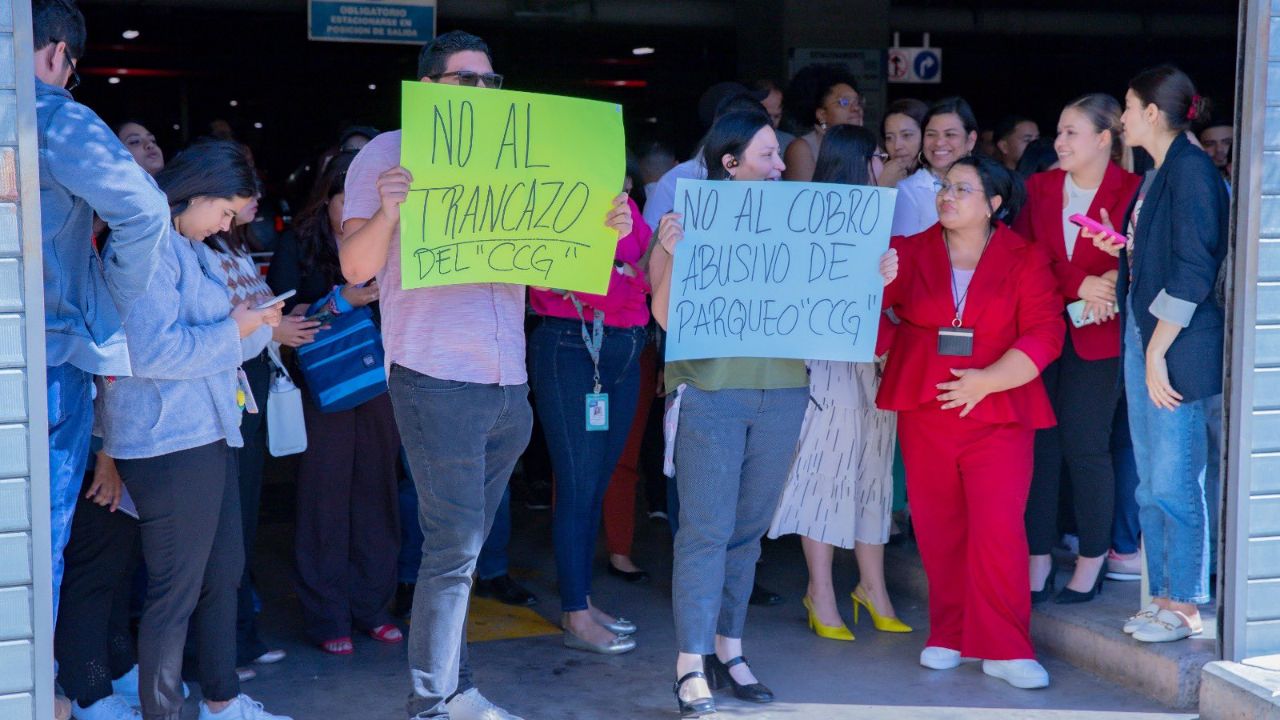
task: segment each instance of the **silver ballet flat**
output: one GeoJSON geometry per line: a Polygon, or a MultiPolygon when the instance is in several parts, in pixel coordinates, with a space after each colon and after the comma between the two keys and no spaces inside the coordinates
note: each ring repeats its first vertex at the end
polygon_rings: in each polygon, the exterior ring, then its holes
{"type": "Polygon", "coordinates": [[[636,640],[632,637],[615,636],[607,642],[602,644],[591,643],[566,630],[563,634],[563,645],[568,648],[582,650],[604,655],[620,655],[634,650],[637,645],[636,640]]]}
{"type": "Polygon", "coordinates": [[[606,624],[602,624],[603,627],[618,635],[623,636],[633,635],[639,630],[635,623],[625,618],[617,617],[612,623],[606,624]]]}

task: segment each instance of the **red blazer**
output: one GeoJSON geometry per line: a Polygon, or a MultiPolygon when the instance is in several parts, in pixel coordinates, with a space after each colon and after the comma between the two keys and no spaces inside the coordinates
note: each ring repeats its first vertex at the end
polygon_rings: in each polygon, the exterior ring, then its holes
{"type": "MultiPolygon", "coordinates": [[[[937,383],[953,379],[951,368],[983,368],[992,364],[1013,347],[1025,352],[1041,371],[1060,355],[1065,336],[1061,302],[1047,255],[1007,227],[999,224],[976,270],[969,291],[963,316],[965,326],[975,329],[973,356],[967,357],[942,356],[937,353],[938,328],[950,326],[954,317],[950,262],[939,223],[917,235],[892,238],[891,245],[899,251],[899,276],[884,289],[884,304],[902,320],[894,332],[877,403],[882,410],[903,411],[939,407],[937,383]]],[[[966,418],[990,424],[1016,424],[1037,429],[1053,426],[1057,422],[1040,376],[1020,387],[990,395],[977,404],[966,418]]]]}
{"type": "MultiPolygon", "coordinates": [[[[1119,269],[1118,260],[1095,248],[1090,240],[1078,235],[1071,259],[1067,260],[1062,221],[1066,172],[1060,168],[1032,175],[1026,182],[1027,202],[1015,221],[1014,229],[1024,237],[1040,245],[1052,258],[1052,269],[1057,279],[1064,306],[1079,299],[1079,288],[1085,277],[1119,269]]],[[[1141,184],[1141,177],[1110,163],[1086,216],[1098,221],[1101,217],[1100,209],[1107,209],[1113,223],[1119,223],[1141,184]]],[[[1082,359],[1097,360],[1118,357],[1120,352],[1120,322],[1114,318],[1106,323],[1077,328],[1067,322],[1074,348],[1082,359]]]]}

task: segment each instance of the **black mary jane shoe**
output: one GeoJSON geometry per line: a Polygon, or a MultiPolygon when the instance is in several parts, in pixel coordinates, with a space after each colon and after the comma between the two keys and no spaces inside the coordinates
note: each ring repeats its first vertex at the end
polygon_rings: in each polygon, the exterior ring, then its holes
{"type": "Polygon", "coordinates": [[[704,665],[710,674],[709,686],[713,691],[726,687],[732,687],[735,697],[742,700],[758,703],[771,703],[775,698],[773,692],[767,687],[759,682],[747,685],[740,684],[732,676],[729,669],[740,664],[747,664],[746,658],[742,656],[735,657],[726,662],[721,662],[714,653],[704,657],[704,665]]]}
{"type": "Polygon", "coordinates": [[[643,570],[631,571],[625,571],[618,568],[609,561],[607,569],[609,575],[620,578],[626,582],[633,584],[642,583],[650,579],[650,574],[643,570]]]}
{"type": "Polygon", "coordinates": [[[696,698],[690,701],[686,701],[680,697],[680,690],[684,683],[692,679],[708,679],[703,671],[693,671],[686,674],[674,683],[673,690],[677,701],[680,714],[682,718],[694,718],[709,714],[714,714],[716,710],[715,700],[711,697],[704,697],[696,698]]]}
{"type": "Polygon", "coordinates": [[[1089,591],[1085,592],[1079,592],[1066,587],[1061,590],[1054,599],[1055,604],[1075,604],[1087,602],[1093,600],[1095,596],[1100,595],[1102,588],[1105,575],[1104,571],[1100,570],[1095,582],[1089,591]]]}
{"type": "Polygon", "coordinates": [[[1046,578],[1045,583],[1040,591],[1030,591],[1031,601],[1032,605],[1040,604],[1049,600],[1054,594],[1055,587],[1054,582],[1054,577],[1055,573],[1051,570],[1050,574],[1046,578]]]}

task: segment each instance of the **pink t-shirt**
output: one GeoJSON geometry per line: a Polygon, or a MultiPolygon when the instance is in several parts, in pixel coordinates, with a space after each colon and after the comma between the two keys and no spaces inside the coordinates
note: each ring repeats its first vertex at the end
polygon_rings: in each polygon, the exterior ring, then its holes
{"type": "MultiPolygon", "coordinates": [[[[398,227],[393,233],[385,266],[377,275],[386,361],[440,379],[498,385],[518,385],[526,382],[524,315],[525,311],[524,286],[508,284],[470,284],[408,290],[402,289],[400,235],[398,227]]],[[[372,218],[381,204],[376,185],[378,175],[400,164],[401,131],[383,133],[364,146],[350,166],[346,176],[343,220],[372,218]]]]}
{"type": "MultiPolygon", "coordinates": [[[[632,232],[618,241],[614,259],[624,264],[612,273],[606,296],[579,292],[573,294],[584,307],[584,318],[589,322],[594,308],[604,312],[604,324],[615,327],[631,327],[648,325],[650,314],[646,299],[650,289],[643,272],[637,265],[647,249],[652,232],[635,203],[628,198],[633,224],[632,232]]],[[[577,311],[571,300],[560,293],[530,288],[530,304],[536,313],[543,316],[578,319],[577,311]]]]}

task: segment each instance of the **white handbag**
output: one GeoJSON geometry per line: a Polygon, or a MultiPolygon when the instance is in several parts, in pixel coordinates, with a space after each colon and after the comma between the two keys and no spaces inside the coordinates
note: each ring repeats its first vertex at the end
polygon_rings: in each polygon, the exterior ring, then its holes
{"type": "Polygon", "coordinates": [[[302,391],[293,383],[280,358],[278,344],[271,342],[267,348],[273,365],[267,405],[267,430],[268,450],[272,456],[279,457],[304,452],[307,448],[307,437],[302,402],[302,391]]]}

